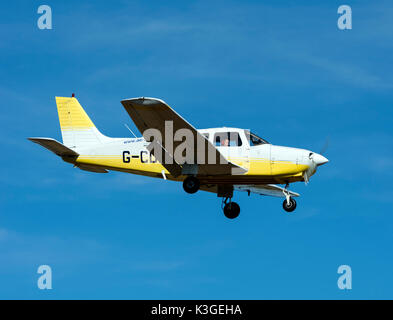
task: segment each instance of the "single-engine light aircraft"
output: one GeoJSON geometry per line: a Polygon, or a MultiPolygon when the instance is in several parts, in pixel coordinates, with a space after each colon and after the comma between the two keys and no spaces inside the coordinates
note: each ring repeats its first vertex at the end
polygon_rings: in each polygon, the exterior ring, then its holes
{"type": "Polygon", "coordinates": [[[50,138],[27,138],[48,149],[67,162],[72,164],[82,170],[99,173],[106,173],[111,170],[183,182],[183,187],[186,192],[191,194],[201,190],[215,193],[222,198],[222,208],[226,217],[232,219],[237,217],[241,211],[239,205],[232,201],[234,191],[240,191],[284,198],[283,209],[288,212],[294,211],[296,207],[295,199],[299,194],[287,189],[290,183],[302,181],[307,183],[319,166],[329,161],[320,154],[307,150],[273,145],[247,129],[225,127],[205,129],[196,129],[163,101],[159,99],[143,97],[122,100],[121,102],[138,129],[143,135],[139,138],[111,138],[104,135],[97,129],[73,94],[72,97],[56,97],[56,101],[63,143],[50,138]]]}

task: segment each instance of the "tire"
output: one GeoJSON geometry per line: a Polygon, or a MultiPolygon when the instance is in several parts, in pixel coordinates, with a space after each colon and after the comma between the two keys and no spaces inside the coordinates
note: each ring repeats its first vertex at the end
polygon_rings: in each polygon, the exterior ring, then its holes
{"type": "Polygon", "coordinates": [[[186,192],[191,194],[196,193],[199,189],[200,187],[200,183],[198,179],[192,176],[188,176],[183,182],[183,187],[186,192]]]}
{"type": "Polygon", "coordinates": [[[229,219],[234,219],[239,216],[240,212],[240,206],[235,202],[228,202],[224,207],[223,212],[224,210],[224,215],[229,219]]]}
{"type": "Polygon", "coordinates": [[[289,203],[289,205],[287,204],[287,200],[285,199],[283,203],[283,207],[286,212],[293,212],[296,208],[297,204],[295,200],[291,196],[289,203]]]}

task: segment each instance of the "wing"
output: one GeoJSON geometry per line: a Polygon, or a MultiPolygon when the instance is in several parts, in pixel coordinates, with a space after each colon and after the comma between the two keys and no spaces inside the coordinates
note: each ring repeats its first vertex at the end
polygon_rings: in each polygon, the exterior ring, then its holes
{"type": "MultiPolygon", "coordinates": [[[[273,184],[268,184],[264,185],[234,185],[234,189],[240,191],[250,192],[262,195],[278,197],[285,197],[284,192],[284,188],[281,187],[273,184]]],[[[292,191],[287,190],[290,196],[297,197],[301,196],[297,193],[292,191]]]]}
{"type": "MultiPolygon", "coordinates": [[[[217,175],[240,174],[247,172],[247,170],[230,162],[202,135],[190,124],[164,102],[164,101],[154,98],[135,98],[123,100],[121,102],[139,130],[143,135],[147,129],[155,129],[159,131],[161,135],[161,140],[155,142],[154,149],[152,143],[148,148],[155,157],[158,149],[169,158],[174,161],[161,161],[162,165],[175,177],[181,174],[194,173],[201,175],[217,175]],[[191,169],[189,164],[177,160],[174,150],[184,141],[174,141],[173,136],[166,134],[166,121],[171,121],[173,125],[173,135],[180,129],[187,129],[192,132],[193,146],[198,146],[197,152],[193,152],[192,159],[189,163],[198,164],[196,170],[194,165],[191,169]],[[169,149],[166,144],[173,143],[173,148],[169,149]]],[[[144,139],[150,139],[147,135],[144,139]]],[[[163,159],[165,157],[157,157],[163,159]]]]}

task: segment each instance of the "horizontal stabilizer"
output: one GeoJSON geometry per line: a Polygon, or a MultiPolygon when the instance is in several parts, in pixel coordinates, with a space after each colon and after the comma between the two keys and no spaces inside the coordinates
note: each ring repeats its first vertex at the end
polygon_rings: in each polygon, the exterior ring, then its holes
{"type": "Polygon", "coordinates": [[[29,140],[42,146],[49,150],[55,154],[61,157],[76,157],[80,155],[76,152],[65,146],[61,143],[51,138],[28,138],[29,140]]]}

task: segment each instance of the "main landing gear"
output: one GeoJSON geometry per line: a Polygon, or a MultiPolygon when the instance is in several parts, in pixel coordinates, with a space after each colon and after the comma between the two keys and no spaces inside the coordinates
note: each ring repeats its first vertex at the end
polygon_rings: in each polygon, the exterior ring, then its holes
{"type": "Polygon", "coordinates": [[[195,193],[199,190],[200,186],[200,182],[199,181],[196,177],[192,176],[188,176],[183,182],[183,187],[186,192],[191,194],[195,193]]]}
{"type": "MultiPolygon", "coordinates": [[[[233,194],[233,186],[228,189],[223,188],[219,189],[218,194],[219,197],[222,197],[222,208],[225,216],[230,219],[233,219],[239,216],[240,212],[240,206],[235,202],[231,201],[233,194]]],[[[200,187],[200,181],[194,176],[189,175],[183,182],[183,187],[186,192],[190,194],[196,193],[200,187]]]]}
{"type": "Polygon", "coordinates": [[[232,219],[233,219],[239,216],[240,212],[240,207],[236,202],[232,202],[231,200],[232,199],[227,197],[222,199],[222,206],[224,214],[227,218],[232,219]]]}

